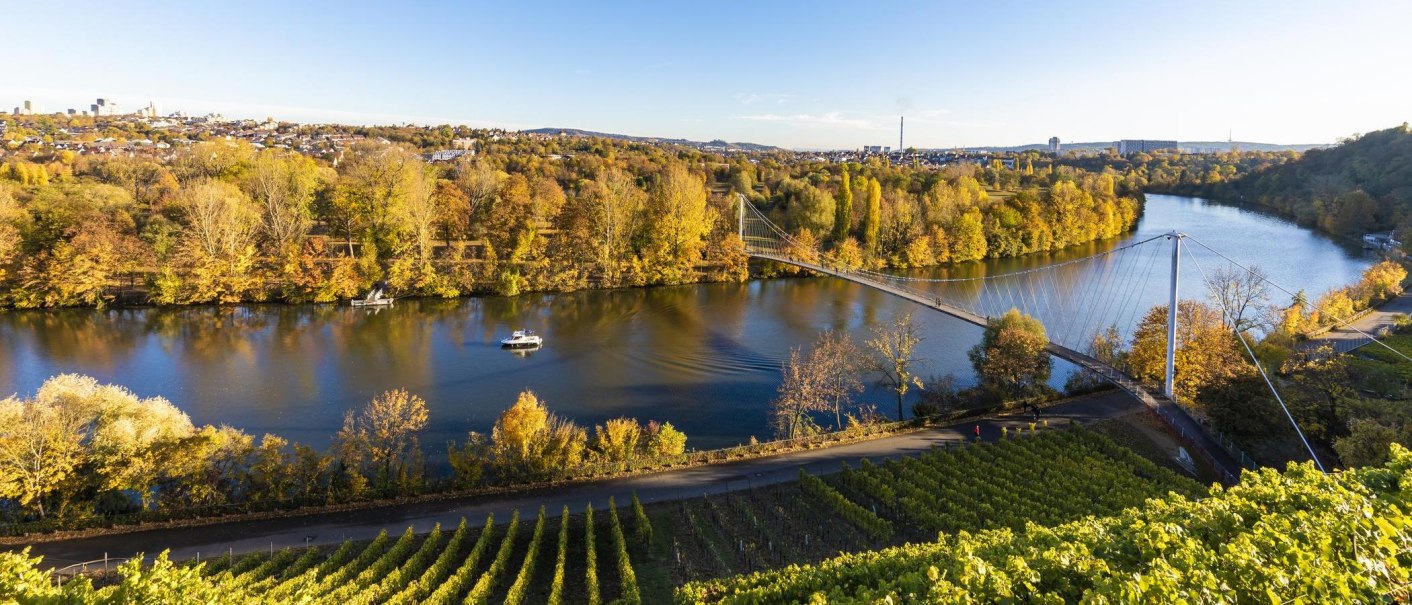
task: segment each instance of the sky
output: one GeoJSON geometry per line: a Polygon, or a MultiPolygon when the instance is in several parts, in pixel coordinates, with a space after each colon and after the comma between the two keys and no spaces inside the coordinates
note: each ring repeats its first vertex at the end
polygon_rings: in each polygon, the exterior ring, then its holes
{"type": "Polygon", "coordinates": [[[1406,0],[1327,2],[1286,1],[866,2],[385,2],[128,2],[67,0],[60,6],[46,2],[0,2],[7,23],[0,34],[0,107],[8,109],[30,98],[47,112],[86,108],[100,96],[133,109],[155,99],[166,112],[354,124],[447,123],[510,128],[564,127],[626,134],[759,143],[802,149],[898,145],[898,116],[906,115],[905,146],[923,148],[1040,143],[1055,135],[1066,141],[1109,141],[1124,138],[1322,143],[1412,120],[1411,44],[1412,3],[1406,0]]]}

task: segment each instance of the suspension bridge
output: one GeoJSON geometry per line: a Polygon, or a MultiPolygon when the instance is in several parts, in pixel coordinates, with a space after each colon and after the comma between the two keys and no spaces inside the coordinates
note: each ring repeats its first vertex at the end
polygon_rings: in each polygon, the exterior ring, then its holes
{"type": "MultiPolygon", "coordinates": [[[[1167,313],[1165,381],[1160,393],[1106,360],[1096,343],[1127,343],[1152,306],[1178,307],[1180,266],[1184,255],[1207,278],[1207,270],[1182,242],[1189,241],[1205,250],[1207,258],[1227,263],[1234,272],[1252,270],[1184,234],[1173,232],[1153,236],[1079,258],[998,274],[972,274],[938,277],[878,272],[833,262],[807,244],[791,236],[741,195],[739,201],[739,234],[750,257],[796,267],[870,287],[981,327],[1013,308],[1042,321],[1049,338],[1048,352],[1124,390],[1158,415],[1229,482],[1234,482],[1243,468],[1254,468],[1256,463],[1177,402],[1173,396],[1179,313],[1167,313]]],[[[1285,407],[1282,398],[1256,359],[1246,336],[1237,334],[1280,406],[1285,407]]],[[[1317,465],[1324,468],[1286,407],[1285,413],[1317,465]]],[[[1222,310],[1235,325],[1237,317],[1222,303],[1222,310]]],[[[1272,283],[1274,287],[1293,296],[1287,289],[1272,283]]],[[[967,269],[973,273],[984,269],[978,266],[967,269]]]]}

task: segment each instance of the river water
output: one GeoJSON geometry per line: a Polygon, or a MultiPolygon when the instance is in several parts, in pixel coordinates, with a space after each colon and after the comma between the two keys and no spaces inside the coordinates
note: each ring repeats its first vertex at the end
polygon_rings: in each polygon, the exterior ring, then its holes
{"type": "MultiPolygon", "coordinates": [[[[823,329],[844,329],[866,339],[871,327],[912,310],[926,338],[919,349],[927,364],[922,375],[955,374],[962,385],[975,382],[965,352],[979,340],[981,329],[868,288],[830,278],[799,278],[718,284],[448,300],[408,300],[378,311],[331,305],[251,305],[230,307],[87,309],[0,312],[0,394],[30,395],[48,376],[74,371],[126,386],[141,396],[166,396],[200,424],[228,424],[257,435],[268,432],[321,447],[328,444],[347,410],[359,408],[380,391],[403,387],[427,399],[432,414],[423,441],[437,458],[446,439],[462,439],[467,431],[488,431],[496,417],[524,389],[533,389],[554,411],[588,426],[619,415],[671,422],[689,435],[689,447],[704,449],[769,437],[766,408],[779,382],[779,368],[792,347],[810,344],[823,329]],[[538,330],[547,339],[544,348],[526,354],[501,350],[498,340],[521,327],[538,330]]],[[[1144,216],[1132,235],[1056,254],[992,261],[926,273],[939,276],[999,274],[1080,257],[1176,229],[1196,237],[1235,259],[1260,265],[1277,283],[1315,295],[1354,280],[1374,259],[1359,250],[1258,211],[1188,197],[1149,195],[1144,216]]],[[[1141,289],[1144,304],[1165,304],[1167,272],[1155,271],[1141,289]]],[[[862,398],[888,413],[896,404],[882,388],[872,387],[862,398]]],[[[1183,266],[1184,297],[1201,298],[1199,276],[1183,266]]],[[[1060,385],[1072,367],[1059,361],[1053,382],[1060,385]]],[[[1199,262],[1214,264],[1209,254],[1197,250],[1199,262]]]]}

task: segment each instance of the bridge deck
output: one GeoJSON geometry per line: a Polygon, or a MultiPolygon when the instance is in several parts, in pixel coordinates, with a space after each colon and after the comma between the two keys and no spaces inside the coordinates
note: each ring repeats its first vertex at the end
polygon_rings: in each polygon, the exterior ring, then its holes
{"type": "MultiPolygon", "coordinates": [[[[1195,453],[1203,455],[1223,474],[1227,482],[1233,482],[1239,475],[1241,464],[1184,409],[1166,397],[1152,392],[1135,379],[1092,357],[1051,341],[1047,349],[1051,354],[1097,374],[1136,398],[1160,416],[1182,437],[1191,445],[1195,453]]],[[[796,260],[780,254],[765,252],[747,252],[752,257],[790,265],[853,282],[897,296],[979,326],[987,326],[987,318],[948,304],[941,298],[861,274],[837,270],[823,265],[796,260]]]]}

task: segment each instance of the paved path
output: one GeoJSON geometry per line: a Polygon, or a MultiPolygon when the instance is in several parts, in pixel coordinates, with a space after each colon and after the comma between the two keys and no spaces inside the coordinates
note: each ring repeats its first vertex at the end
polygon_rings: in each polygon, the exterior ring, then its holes
{"type": "MultiPolygon", "coordinates": [[[[611,495],[623,506],[635,491],[644,503],[693,497],[795,480],[801,467],[816,475],[839,471],[842,462],[868,458],[877,459],[925,452],[932,448],[974,439],[974,427],[980,426],[983,440],[992,441],[1000,438],[1002,426],[1014,429],[1028,426],[1031,417],[1011,415],[828,448],[783,454],[766,458],[677,470],[635,477],[581,483],[564,487],[335,513],[323,513],[254,521],[238,521],[186,528],[161,529],[33,544],[32,554],[45,556],[44,567],[60,567],[78,562],[99,560],[106,556],[127,557],[139,552],[154,553],[169,548],[174,558],[209,557],[232,551],[238,553],[312,544],[335,544],[347,539],[371,539],[384,529],[397,534],[410,525],[417,533],[429,531],[436,522],[452,528],[464,517],[471,523],[481,523],[490,512],[503,522],[515,508],[530,515],[542,505],[556,516],[565,504],[577,513],[589,502],[601,509],[611,495]]],[[[1140,409],[1143,405],[1124,392],[1112,391],[1081,398],[1046,409],[1042,417],[1058,427],[1070,419],[1086,423],[1119,416],[1140,409]]]]}
{"type": "Polygon", "coordinates": [[[1316,347],[1326,345],[1332,346],[1336,353],[1346,353],[1373,342],[1364,333],[1376,336],[1381,334],[1384,330],[1391,331],[1395,327],[1397,315],[1412,315],[1412,292],[1405,293],[1381,305],[1376,309],[1353,321],[1350,326],[1344,326],[1334,329],[1306,342],[1305,347],[1316,347]]]}

